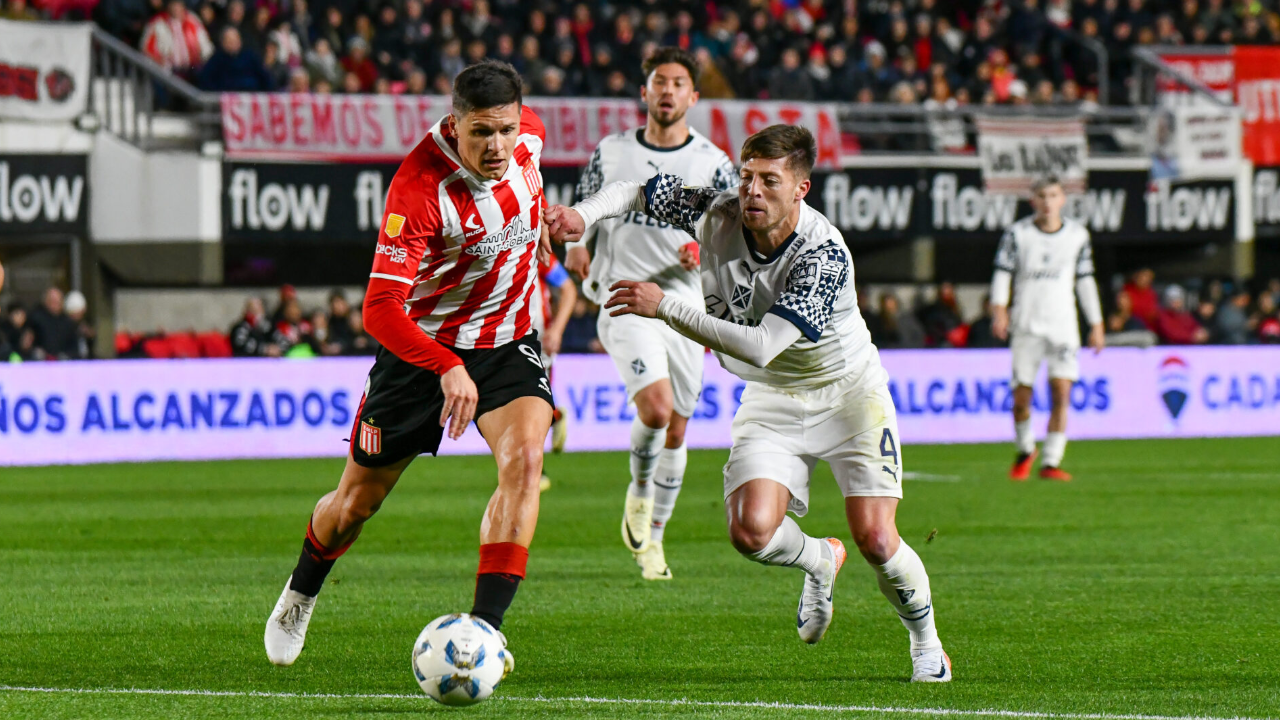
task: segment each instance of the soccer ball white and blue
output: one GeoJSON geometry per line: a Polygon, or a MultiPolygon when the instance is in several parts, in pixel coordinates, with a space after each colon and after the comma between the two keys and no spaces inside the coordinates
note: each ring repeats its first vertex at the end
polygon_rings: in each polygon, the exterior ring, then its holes
{"type": "Polygon", "coordinates": [[[436,618],[425,627],[415,642],[412,654],[412,668],[415,677],[426,694],[443,705],[464,706],[479,703],[490,696],[506,675],[507,653],[503,636],[485,621],[467,614],[455,613],[436,618]]]}

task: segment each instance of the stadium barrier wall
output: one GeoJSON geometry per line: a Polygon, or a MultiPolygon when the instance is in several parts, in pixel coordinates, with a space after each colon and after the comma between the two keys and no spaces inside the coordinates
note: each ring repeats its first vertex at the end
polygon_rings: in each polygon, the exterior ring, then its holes
{"type": "MultiPolygon", "coordinates": [[[[301,360],[203,360],[36,363],[0,366],[0,466],[136,461],[343,456],[371,359],[365,358],[301,360]]],[[[1115,348],[1096,356],[1086,350],[1081,356],[1081,378],[1072,392],[1071,436],[1077,439],[1280,435],[1280,347],[1158,348],[1115,348]]],[[[920,350],[881,353],[890,374],[903,444],[1011,441],[1009,358],[1006,350],[920,350]]],[[[558,357],[553,374],[553,389],[569,420],[569,450],[626,450],[632,413],[610,359],[602,354],[558,357]]],[[[705,388],[686,435],[692,448],[723,448],[729,445],[731,421],[744,385],[707,355],[705,388]]],[[[487,453],[474,427],[457,442],[444,441],[443,454],[487,453]]],[[[1036,385],[1035,422],[1042,433],[1047,419],[1047,389],[1043,377],[1036,385]]]]}

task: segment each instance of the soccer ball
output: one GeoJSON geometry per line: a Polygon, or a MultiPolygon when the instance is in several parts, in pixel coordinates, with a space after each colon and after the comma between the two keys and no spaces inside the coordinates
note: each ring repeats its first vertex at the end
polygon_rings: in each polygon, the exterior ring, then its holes
{"type": "Polygon", "coordinates": [[[412,668],[415,677],[426,694],[443,705],[462,706],[476,704],[488,698],[504,678],[506,653],[502,639],[488,622],[467,614],[455,613],[439,617],[428,624],[422,631],[415,642],[412,653],[412,668]]]}

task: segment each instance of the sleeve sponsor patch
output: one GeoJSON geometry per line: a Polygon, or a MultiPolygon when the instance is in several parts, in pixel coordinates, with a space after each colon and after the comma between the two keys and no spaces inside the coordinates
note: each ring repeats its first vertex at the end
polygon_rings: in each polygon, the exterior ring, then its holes
{"type": "Polygon", "coordinates": [[[395,238],[399,236],[405,221],[405,217],[394,213],[389,213],[386,220],[384,231],[387,236],[391,238],[395,238]]]}

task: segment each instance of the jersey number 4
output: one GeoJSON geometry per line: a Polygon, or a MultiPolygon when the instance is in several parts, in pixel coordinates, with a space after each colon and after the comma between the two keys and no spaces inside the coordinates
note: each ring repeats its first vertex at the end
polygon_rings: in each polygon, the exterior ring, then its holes
{"type": "Polygon", "coordinates": [[[892,469],[887,466],[883,466],[882,470],[894,477],[895,481],[899,480],[895,471],[900,464],[897,448],[891,432],[889,428],[884,428],[880,443],[881,457],[892,457],[894,468],[892,469]]]}

